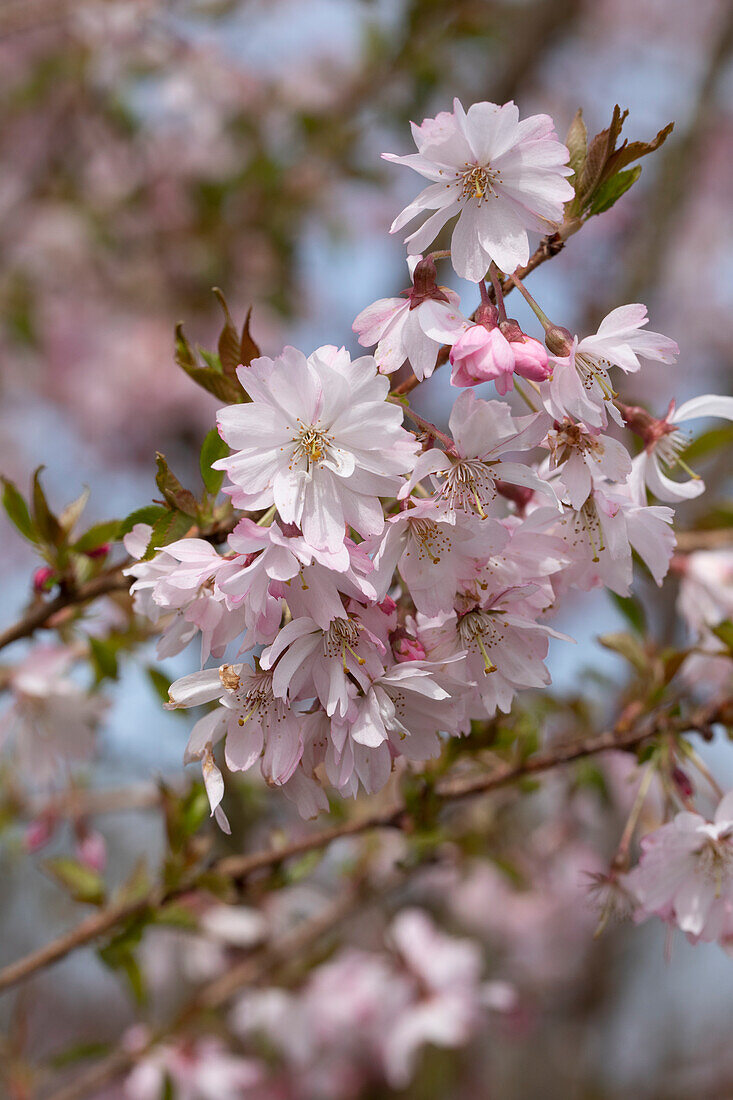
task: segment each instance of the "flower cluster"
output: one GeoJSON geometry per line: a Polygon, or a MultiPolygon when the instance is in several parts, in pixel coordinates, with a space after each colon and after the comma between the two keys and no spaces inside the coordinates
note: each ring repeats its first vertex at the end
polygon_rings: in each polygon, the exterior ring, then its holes
{"type": "MultiPolygon", "coordinates": [[[[353,324],[362,344],[377,344],[375,354],[353,359],[343,347],[323,346],[308,357],[289,346],[276,358],[259,357],[236,372],[249,401],[219,410],[217,429],[232,453],[216,462],[238,519],[222,551],[202,538],[186,538],[131,566],[136,607],[161,627],[160,656],[175,654],[200,632],[203,664],[212,656],[219,662],[172,684],[170,707],[217,704],[194,725],[185,759],[201,761],[212,808],[224,828],[223,777],[213,751],[221,741],[228,769],[244,772],[259,764],[266,782],[282,787],[307,817],[327,808],[325,785],[344,795],[380,790],[399,761],[422,761],[439,754],[442,738],[467,734],[473,721],[509,711],[517,691],[549,684],[546,660],[550,638],[560,637],[549,620],[569,591],[604,586],[623,597],[630,593],[635,552],[659,585],[668,569],[674,545],[671,507],[649,502],[647,489],[669,503],[692,494],[687,486],[660,474],[660,464],[673,468],[683,446],[676,423],[694,415],[733,415],[721,398],[690,402],[660,421],[615,399],[613,371],[638,372],[643,360],[673,362],[675,342],[646,329],[646,307],[632,304],[611,311],[594,334],[580,338],[542,319],[548,349],[506,317],[499,270],[510,274],[527,259],[527,233],[557,225],[569,195],[567,155],[545,115],[519,121],[515,105],[476,104],[466,113],[457,101],[454,110],[414,128],[420,153],[397,159],[433,181],[396,221],[394,230],[425,210],[435,211],[410,239],[411,251],[423,250],[450,216],[458,214],[450,256],[456,272],[481,284],[475,323],[461,313],[457,294],[437,284],[434,255],[410,263],[414,282],[404,298],[384,299],[365,309],[353,324]],[[430,376],[443,344],[458,394],[445,434],[390,394],[389,376],[409,358],[417,381],[430,376]],[[474,386],[487,380],[503,398],[515,384],[533,411],[520,416],[508,400],[478,398],[474,386]],[[644,453],[634,459],[619,435],[624,426],[644,439],[644,453]]],[[[138,526],[127,539],[128,551],[142,559],[151,529],[138,526]]]]}

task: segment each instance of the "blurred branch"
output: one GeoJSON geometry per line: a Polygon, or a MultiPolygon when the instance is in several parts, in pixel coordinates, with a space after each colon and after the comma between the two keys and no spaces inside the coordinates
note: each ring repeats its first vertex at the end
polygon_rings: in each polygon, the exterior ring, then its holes
{"type": "Polygon", "coordinates": [[[346,890],[331,904],[309,921],[305,921],[278,941],[263,948],[255,954],[250,954],[200,989],[177,1015],[173,1022],[153,1035],[142,1048],[135,1050],[117,1049],[100,1063],[79,1076],[76,1080],[50,1095],[49,1100],[81,1100],[91,1092],[110,1082],[140,1061],[163,1040],[177,1033],[200,1014],[222,1008],[242,989],[262,981],[274,967],[302,957],[304,951],[329,932],[354,910],[361,900],[361,893],[357,886],[346,890]]]}
{"type": "MultiPolygon", "coordinates": [[[[173,889],[156,886],[134,902],[121,901],[91,915],[75,928],[0,971],[0,991],[7,990],[80,948],[99,938],[123,921],[199,888],[199,882],[213,875],[241,883],[257,871],[270,869],[289,859],[325,848],[334,840],[357,835],[379,828],[394,828],[409,831],[414,825],[404,798],[361,819],[347,822],[313,833],[283,846],[246,855],[225,857],[193,874],[173,889]]],[[[710,738],[715,722],[733,723],[733,696],[728,695],[679,717],[665,710],[641,717],[630,725],[621,720],[613,729],[591,737],[557,744],[544,752],[490,772],[449,778],[438,783],[431,793],[440,803],[450,803],[492,791],[523,777],[544,772],[578,759],[609,750],[632,749],[658,733],[679,734],[693,731],[710,738]]]]}
{"type": "Polygon", "coordinates": [[[685,554],[700,550],[710,550],[733,547],[733,528],[725,528],[721,529],[681,531],[677,533],[677,549],[685,554]]]}

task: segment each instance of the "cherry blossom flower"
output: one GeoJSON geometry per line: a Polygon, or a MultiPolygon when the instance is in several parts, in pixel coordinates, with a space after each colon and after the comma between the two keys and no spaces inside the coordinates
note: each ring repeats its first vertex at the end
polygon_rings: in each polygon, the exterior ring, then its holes
{"type": "Polygon", "coordinates": [[[460,584],[474,576],[479,562],[498,552],[508,542],[509,536],[497,521],[490,519],[482,523],[470,524],[462,514],[459,522],[442,512],[432,500],[419,500],[411,507],[390,518],[374,558],[375,580],[384,596],[397,567],[417,608],[428,615],[452,608],[454,595],[460,584]]]}
{"type": "Polygon", "coordinates": [[[639,408],[623,408],[622,413],[629,427],[642,436],[645,444],[643,451],[634,458],[631,483],[638,502],[646,505],[646,486],[660,500],[673,503],[698,497],[705,489],[704,481],[687,467],[679,455],[691,442],[686,432],[678,426],[687,421],[702,417],[712,417],[733,420],[733,397],[714,395],[703,395],[691,399],[677,408],[674,401],[670,402],[669,410],[663,419],[657,420],[639,408]],[[677,465],[693,476],[685,482],[674,481],[666,475],[665,470],[673,470],[677,465]]]}
{"type": "Polygon", "coordinates": [[[237,373],[252,402],[227,407],[218,412],[219,433],[235,452],[214,465],[226,471],[232,484],[225,486],[235,506],[247,509],[266,508],[274,503],[283,522],[298,524],[307,542],[315,549],[337,554],[343,548],[347,524],[364,536],[380,532],[384,521],[379,496],[394,496],[401,483],[401,476],[412,468],[417,442],[401,425],[402,411],[388,402],[389,380],[378,374],[374,359],[368,355],[353,361],[345,350],[327,345],[307,358],[294,348],[286,348],[278,359],[258,358],[237,373]]]}
{"type": "MultiPolygon", "coordinates": [[[[166,1082],[171,1082],[178,1100],[220,1100],[224,1097],[262,1096],[257,1087],[263,1083],[264,1067],[257,1061],[232,1054],[216,1039],[201,1038],[193,1040],[179,1040],[158,1044],[141,1058],[125,1081],[124,1094],[128,1100],[158,1100],[166,1092],[166,1082]]],[[[127,1033],[126,1046],[134,1048],[144,1042],[143,1035],[127,1033]]]]}
{"type": "Polygon", "coordinates": [[[515,419],[507,405],[501,402],[481,400],[470,390],[461,394],[454,403],[449,422],[450,431],[455,443],[455,455],[434,448],[421,455],[416,461],[410,479],[400,490],[399,497],[405,498],[417,483],[430,474],[436,489],[435,497],[448,516],[471,515],[485,519],[490,505],[496,497],[496,479],[527,487],[544,494],[557,504],[557,500],[552,488],[529,467],[518,462],[505,461],[501,458],[506,452],[529,450],[545,437],[549,421],[542,412],[515,419]]]}
{"type": "Polygon", "coordinates": [[[23,777],[33,785],[50,783],[59,775],[65,775],[70,765],[88,761],[95,751],[97,730],[109,704],[102,694],[88,692],[69,676],[75,658],[73,652],[65,646],[37,646],[10,670],[7,684],[11,697],[10,704],[0,717],[0,746],[17,764],[23,777]]]}
{"type": "Polygon", "coordinates": [[[673,820],[645,836],[641,841],[642,853],[638,865],[627,876],[626,884],[638,900],[640,917],[655,915],[675,924],[695,942],[733,939],[733,791],[721,800],[711,823],[695,812],[678,813],[673,820]]]}
{"type": "Polygon", "coordinates": [[[678,601],[678,610],[695,636],[709,645],[713,640],[713,648],[719,648],[721,643],[711,633],[711,628],[728,619],[733,619],[733,551],[726,549],[712,551],[697,551],[684,557],[679,564],[682,573],[678,601]]]}
{"type": "Polygon", "coordinates": [[[624,486],[611,486],[607,489],[594,488],[580,509],[567,508],[556,529],[566,539],[572,562],[561,575],[559,588],[566,592],[568,586],[576,586],[586,590],[603,584],[620,595],[628,595],[633,577],[632,550],[636,550],[649,569],[656,583],[660,585],[668,570],[676,539],[671,526],[673,518],[672,510],[661,506],[641,507],[622,493],[624,486]]]}
{"type": "Polygon", "coordinates": [[[384,670],[382,660],[386,651],[385,646],[359,619],[358,615],[344,612],[343,616],[333,620],[325,631],[310,617],[296,618],[282,628],[274,642],[261,654],[262,669],[273,669],[273,690],[276,697],[291,700],[316,695],[330,718],[335,713],[342,717],[348,713],[350,702],[349,684],[354,680],[364,688],[384,670]]]}
{"type": "MultiPolygon", "coordinates": [[[[467,593],[460,611],[433,617],[417,615],[418,634],[431,661],[436,662],[460,658],[465,679],[473,686],[473,705],[468,704],[472,717],[493,716],[497,709],[508,714],[517,689],[546,686],[552,681],[544,662],[548,650],[550,637],[571,640],[545,624],[536,622],[522,605],[523,589],[519,588],[483,598],[480,602],[467,593]]],[[[453,676],[461,676],[457,666],[452,671],[453,676]]]]}
{"type": "Polygon", "coordinates": [[[419,153],[402,156],[383,154],[384,158],[413,169],[432,182],[393,222],[391,232],[397,232],[424,211],[435,211],[406,240],[411,254],[423,252],[450,218],[459,215],[451,240],[451,260],[458,275],[476,283],[483,278],[492,260],[507,274],[529,259],[528,229],[545,234],[552,231],[563,218],[563,204],[574,196],[573,188],[564,177],[571,175],[566,147],[557,140],[551,118],[540,114],[520,122],[518,108],[511,102],[501,106],[487,102],[475,103],[465,112],[459,100],[455,98],[452,113],[444,112],[412,129],[419,153]]]}
{"type": "Polygon", "coordinates": [[[406,292],[407,297],[380,299],[361,312],[354,321],[352,327],[363,347],[376,346],[374,356],[381,374],[392,374],[408,359],[415,375],[420,381],[431,376],[435,367],[438,349],[442,343],[451,343],[461,333],[468,323],[460,312],[460,298],[456,292],[446,287],[436,285],[434,264],[430,261],[421,261],[415,272],[415,284],[406,292]],[[429,280],[422,275],[421,268],[429,262],[432,267],[429,280]]]}
{"type": "MultiPolygon", "coordinates": [[[[273,694],[272,672],[256,670],[245,664],[233,664],[194,673],[176,680],[170,687],[168,709],[185,708],[215,701],[221,703],[221,708],[207,715],[194,727],[187,752],[190,758],[197,758],[201,752],[206,760],[207,749],[226,736],[225,755],[227,766],[233,771],[248,771],[262,755],[262,772],[267,781],[278,785],[287,781],[293,773],[302,752],[300,732],[301,717],[273,694]]],[[[218,780],[214,774],[211,786],[218,795],[218,780]]]]}
{"type": "Polygon", "coordinates": [[[614,365],[630,374],[640,370],[640,359],[646,359],[666,363],[673,363],[680,350],[675,342],[659,333],[640,330],[648,323],[647,310],[643,304],[629,304],[615,309],[604,318],[595,335],[569,340],[563,353],[553,355],[553,372],[549,381],[542,385],[542,395],[546,409],[556,420],[563,421],[567,415],[581,420],[591,428],[604,428],[607,423],[607,412],[620,421],[612,400],[615,395],[608,371],[614,365]]]}
{"type": "Polygon", "coordinates": [[[550,452],[549,470],[559,470],[566,499],[575,510],[580,509],[590,495],[595,477],[604,477],[614,482],[625,482],[631,474],[632,461],[625,447],[618,441],[597,431],[587,429],[584,425],[566,418],[548,431],[547,442],[550,452]]]}

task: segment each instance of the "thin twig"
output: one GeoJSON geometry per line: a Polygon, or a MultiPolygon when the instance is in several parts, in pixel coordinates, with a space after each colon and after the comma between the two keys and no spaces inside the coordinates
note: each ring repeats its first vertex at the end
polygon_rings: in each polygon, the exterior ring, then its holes
{"type": "MultiPolygon", "coordinates": [[[[409,829],[411,821],[405,800],[399,800],[365,817],[315,832],[278,848],[268,849],[248,855],[224,857],[172,889],[156,887],[132,903],[118,903],[93,914],[75,928],[0,971],[0,992],[8,990],[77,949],[95,941],[127,919],[196,889],[199,881],[213,874],[241,883],[257,871],[269,869],[285,861],[326,847],[335,840],[364,833],[379,828],[409,829]]],[[[631,749],[660,732],[697,732],[709,737],[711,727],[715,722],[733,723],[733,695],[699,708],[686,717],[676,717],[663,710],[628,727],[617,727],[595,736],[558,744],[544,752],[493,771],[445,779],[436,785],[434,795],[441,803],[450,803],[490,792],[524,776],[540,773],[581,758],[612,749],[631,749]]]]}

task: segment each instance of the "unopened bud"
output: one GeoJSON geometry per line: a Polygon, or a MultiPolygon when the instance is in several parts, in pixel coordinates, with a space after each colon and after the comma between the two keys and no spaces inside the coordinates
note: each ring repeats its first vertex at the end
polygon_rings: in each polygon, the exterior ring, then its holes
{"type": "Polygon", "coordinates": [[[379,608],[384,614],[389,615],[393,614],[397,608],[397,604],[390,596],[386,596],[378,606],[379,608]]]}
{"type": "Polygon", "coordinates": [[[553,325],[545,331],[545,342],[548,349],[552,355],[563,357],[568,356],[572,350],[573,342],[573,337],[569,330],[561,326],[557,326],[553,325]]]}
{"type": "Polygon", "coordinates": [[[399,628],[391,634],[392,648],[395,660],[399,663],[426,659],[426,652],[422,644],[416,639],[405,632],[402,628],[399,628]]]}
{"type": "Polygon", "coordinates": [[[85,551],[85,556],[92,560],[104,557],[110,552],[110,543],[105,543],[90,550],[85,551]]]}
{"type": "Polygon", "coordinates": [[[674,784],[683,799],[688,800],[692,798],[694,794],[694,788],[692,783],[686,772],[677,765],[672,769],[671,777],[674,784]]]}
{"type": "Polygon", "coordinates": [[[40,567],[33,575],[33,589],[38,594],[49,592],[55,582],[55,575],[53,570],[48,567],[40,567]]]}
{"type": "Polygon", "coordinates": [[[45,814],[30,822],[26,829],[24,839],[24,846],[27,852],[32,853],[46,845],[53,837],[58,820],[51,814],[45,814]]]}

